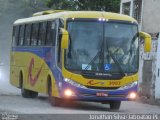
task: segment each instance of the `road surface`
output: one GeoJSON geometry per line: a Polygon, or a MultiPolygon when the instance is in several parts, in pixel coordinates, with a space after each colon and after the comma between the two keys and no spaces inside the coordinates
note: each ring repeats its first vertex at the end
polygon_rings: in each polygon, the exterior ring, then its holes
{"type": "MultiPolygon", "coordinates": [[[[0,113],[4,115],[5,114],[9,113],[14,114],[28,114],[27,116],[23,115],[21,116],[24,120],[28,118],[28,116],[32,116],[32,118],[37,116],[39,117],[34,119],[47,119],[45,118],[46,116],[48,120],[52,118],[53,118],[53,114],[57,115],[58,114],[68,114],[75,115],[79,114],[80,117],[81,115],[80,114],[88,114],[88,120],[89,118],[89,114],[136,114],[136,113],[140,114],[140,113],[144,114],[145,113],[151,114],[156,114],[160,113],[160,106],[145,104],[140,103],[131,101],[132,102],[122,102],[122,104],[120,110],[116,111],[112,111],[109,109],[109,105],[105,105],[100,103],[88,102],[73,102],[70,104],[63,104],[63,105],[59,107],[55,107],[51,106],[46,95],[41,95],[37,98],[33,99],[27,98],[23,98],[19,95],[6,95],[2,94],[1,96],[0,94],[0,113]],[[51,114],[49,115],[44,115],[46,114],[51,114]]],[[[65,120],[69,117],[73,117],[72,118],[76,117],[77,119],[78,120],[82,119],[82,118],[74,116],[70,116],[60,115],[57,117],[62,117],[64,116],[65,120]]],[[[55,120],[59,120],[59,119],[64,120],[61,118],[57,119],[55,120]]]]}

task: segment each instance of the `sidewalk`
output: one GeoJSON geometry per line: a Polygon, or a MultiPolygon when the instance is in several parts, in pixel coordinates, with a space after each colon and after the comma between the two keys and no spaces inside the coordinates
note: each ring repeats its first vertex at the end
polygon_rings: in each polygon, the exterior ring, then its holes
{"type": "Polygon", "coordinates": [[[160,106],[160,99],[158,100],[153,99],[155,98],[148,98],[145,96],[139,96],[136,101],[141,102],[139,103],[143,103],[146,104],[144,103],[152,105],[156,105],[160,106]]]}
{"type": "Polygon", "coordinates": [[[3,90],[0,88],[0,96],[6,96],[10,95],[8,96],[13,95],[20,95],[20,91],[16,93],[3,90]]]}

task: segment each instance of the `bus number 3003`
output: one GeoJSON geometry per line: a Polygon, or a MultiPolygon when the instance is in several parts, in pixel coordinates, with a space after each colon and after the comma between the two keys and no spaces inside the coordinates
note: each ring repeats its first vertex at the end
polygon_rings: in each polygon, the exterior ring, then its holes
{"type": "Polygon", "coordinates": [[[119,81],[112,81],[108,83],[110,84],[108,85],[114,86],[121,85],[121,82],[119,81]]]}

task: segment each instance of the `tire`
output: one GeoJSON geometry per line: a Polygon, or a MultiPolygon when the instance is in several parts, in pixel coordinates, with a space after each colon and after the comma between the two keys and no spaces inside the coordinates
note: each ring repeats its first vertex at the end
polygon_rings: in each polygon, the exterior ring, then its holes
{"type": "Polygon", "coordinates": [[[25,89],[23,86],[23,76],[21,71],[19,75],[19,80],[21,91],[21,93],[22,97],[27,98],[36,98],[38,96],[38,92],[33,91],[25,89]]]}
{"type": "Polygon", "coordinates": [[[38,92],[36,92],[29,90],[25,89],[22,87],[21,89],[21,93],[22,97],[27,98],[36,98],[38,96],[38,92]]]}
{"type": "Polygon", "coordinates": [[[38,92],[32,91],[30,91],[31,97],[29,98],[37,98],[38,96],[38,92]]]}
{"type": "Polygon", "coordinates": [[[50,83],[48,90],[49,97],[49,101],[52,106],[60,106],[61,104],[61,99],[56,97],[53,97],[52,94],[52,88],[50,83]]]}
{"type": "Polygon", "coordinates": [[[121,101],[110,101],[110,109],[115,110],[119,110],[120,109],[121,101]]]}
{"type": "Polygon", "coordinates": [[[21,92],[22,97],[26,98],[30,98],[31,96],[31,95],[30,91],[23,88],[23,87],[22,85],[21,92]]]}

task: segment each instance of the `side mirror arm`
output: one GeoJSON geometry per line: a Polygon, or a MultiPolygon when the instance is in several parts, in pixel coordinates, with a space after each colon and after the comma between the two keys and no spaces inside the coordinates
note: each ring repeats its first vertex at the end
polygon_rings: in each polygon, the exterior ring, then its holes
{"type": "Polygon", "coordinates": [[[140,37],[144,38],[144,51],[146,52],[150,52],[151,50],[151,36],[147,33],[143,32],[139,32],[140,37]]]}
{"type": "Polygon", "coordinates": [[[62,36],[61,43],[61,48],[64,49],[68,49],[69,43],[69,35],[68,31],[62,28],[61,29],[62,36]]]}

